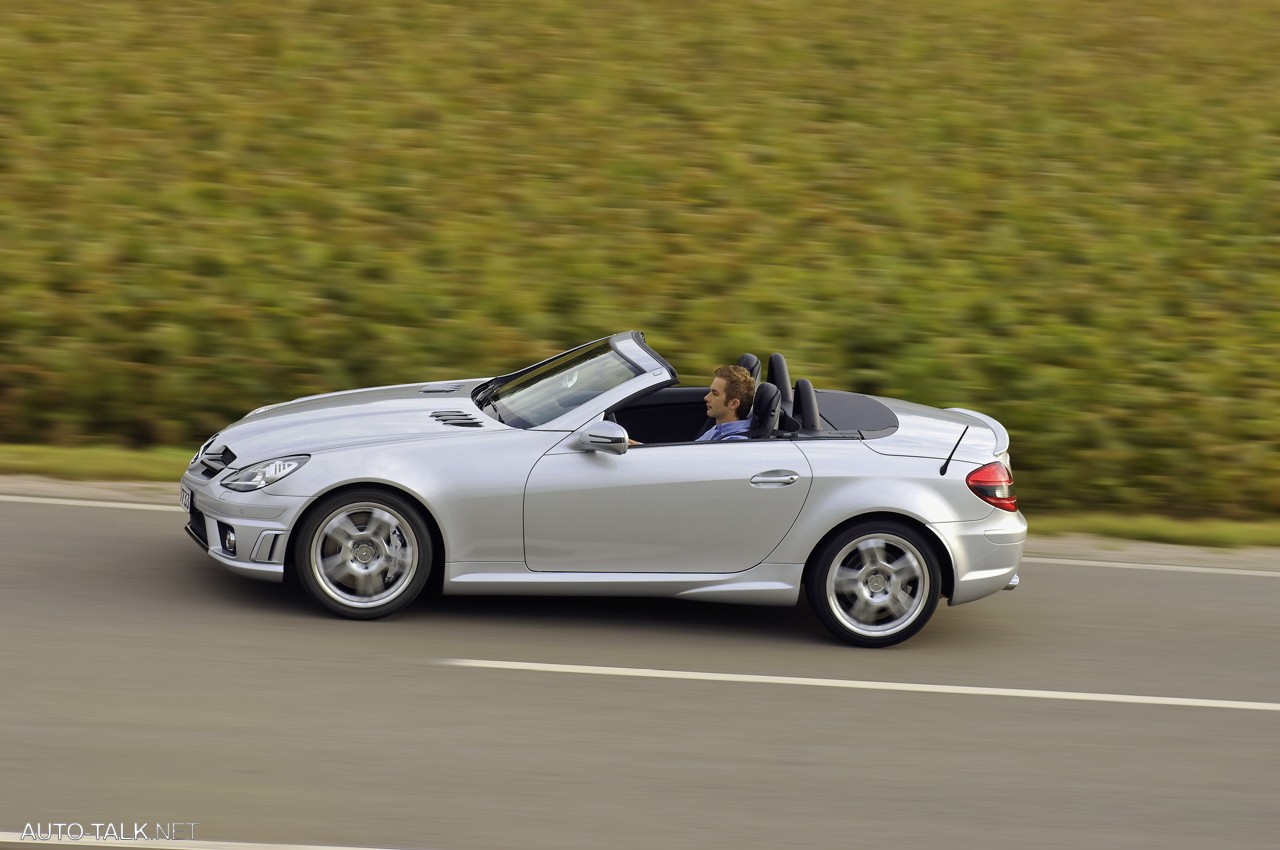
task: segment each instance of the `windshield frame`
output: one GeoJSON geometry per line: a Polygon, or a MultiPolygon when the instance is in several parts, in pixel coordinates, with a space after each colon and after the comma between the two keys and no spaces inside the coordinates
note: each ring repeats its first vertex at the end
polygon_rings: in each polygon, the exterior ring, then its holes
{"type": "Polygon", "coordinates": [[[485,381],[473,393],[473,399],[483,413],[511,427],[528,430],[573,430],[580,426],[577,420],[587,421],[609,404],[624,386],[628,395],[657,382],[665,384],[675,382],[675,371],[644,342],[643,334],[631,331],[587,343],[512,373],[485,381]],[[638,387],[632,383],[641,378],[645,378],[638,387]],[[574,390],[580,380],[583,385],[574,390]]]}

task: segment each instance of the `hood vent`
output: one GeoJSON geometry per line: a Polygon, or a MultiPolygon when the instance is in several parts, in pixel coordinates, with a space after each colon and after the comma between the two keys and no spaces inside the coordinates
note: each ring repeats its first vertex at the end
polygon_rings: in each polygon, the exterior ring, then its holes
{"type": "Polygon", "coordinates": [[[443,424],[459,427],[477,428],[483,427],[483,423],[472,414],[459,410],[443,410],[431,413],[431,417],[443,424]]]}
{"type": "Polygon", "coordinates": [[[428,384],[420,389],[419,392],[425,394],[446,394],[456,392],[462,388],[462,384],[428,384]]]}

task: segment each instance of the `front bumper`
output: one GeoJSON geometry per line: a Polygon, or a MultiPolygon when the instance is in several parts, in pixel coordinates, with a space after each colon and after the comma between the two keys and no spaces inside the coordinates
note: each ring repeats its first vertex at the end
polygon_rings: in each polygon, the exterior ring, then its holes
{"type": "Polygon", "coordinates": [[[221,487],[216,481],[187,471],[181,479],[181,486],[191,492],[186,532],[208,555],[234,573],[263,580],[282,582],[291,529],[306,503],[304,498],[269,494],[270,487],[249,493],[241,493],[221,487]]]}
{"type": "Polygon", "coordinates": [[[1011,512],[995,509],[992,514],[980,521],[929,524],[929,528],[941,539],[948,550],[954,568],[955,580],[949,604],[956,605],[976,600],[1017,586],[1017,575],[1027,535],[1027,523],[1021,512],[1011,512]]]}

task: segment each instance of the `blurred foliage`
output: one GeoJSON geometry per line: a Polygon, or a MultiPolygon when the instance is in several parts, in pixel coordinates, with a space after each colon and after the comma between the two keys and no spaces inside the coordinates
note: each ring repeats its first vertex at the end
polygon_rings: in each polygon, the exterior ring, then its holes
{"type": "MultiPolygon", "coordinates": [[[[1114,513],[1073,513],[1051,514],[1036,513],[1034,517],[1034,538],[1055,537],[1081,534],[1197,547],[1232,548],[1280,548],[1280,524],[1272,520],[1238,520],[1207,518],[1194,518],[1114,513]]],[[[4,450],[0,449],[0,464],[4,450]]]]}
{"type": "Polygon", "coordinates": [[[1280,380],[1280,66],[1274,61],[1280,9],[1273,0],[1235,0],[1225,8],[1186,0],[731,1],[421,0],[169,0],[65,0],[51,5],[0,3],[0,441],[59,444],[191,445],[260,403],[353,386],[497,373],[617,330],[638,327],[693,383],[743,351],[787,353],[793,375],[814,383],[987,411],[1008,425],[1025,505],[1247,517],[1280,511],[1280,380]]]}
{"type": "Polygon", "coordinates": [[[25,444],[19,445],[0,444],[0,475],[33,475],[78,481],[137,482],[141,481],[174,482],[181,477],[191,460],[192,451],[163,447],[135,450],[106,446],[70,447],[25,444]]]}

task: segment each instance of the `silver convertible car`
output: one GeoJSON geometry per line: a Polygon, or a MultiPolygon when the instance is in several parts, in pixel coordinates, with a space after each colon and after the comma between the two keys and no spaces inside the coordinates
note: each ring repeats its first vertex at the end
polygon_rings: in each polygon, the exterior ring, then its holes
{"type": "MultiPolygon", "coordinates": [[[[766,380],[758,383],[745,440],[696,441],[707,425],[706,387],[680,385],[672,367],[635,330],[600,339],[502,377],[408,384],[325,394],[260,408],[207,440],[181,479],[180,500],[190,519],[185,530],[211,557],[241,575],[279,582],[291,570],[308,593],[332,612],[359,620],[384,616],[406,606],[426,588],[449,594],[632,595],[768,605],[794,605],[802,592],[821,621],[838,639],[874,648],[899,643],[922,629],[942,596],[955,606],[1015,587],[1027,526],[1014,497],[1006,430],[991,417],[965,409],[938,409],[892,399],[815,388],[808,380],[791,381],[783,356],[770,355],[766,380]]],[[[763,363],[748,353],[738,361],[759,379],[763,363]]]]}

